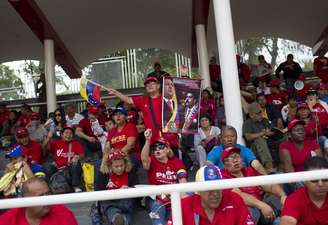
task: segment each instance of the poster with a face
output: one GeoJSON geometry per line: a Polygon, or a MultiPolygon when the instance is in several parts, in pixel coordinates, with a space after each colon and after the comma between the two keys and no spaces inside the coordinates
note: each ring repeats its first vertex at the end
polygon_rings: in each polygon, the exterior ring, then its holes
{"type": "Polygon", "coordinates": [[[200,96],[201,98],[201,80],[197,79],[181,78],[165,77],[163,80],[163,99],[162,116],[163,132],[169,132],[187,134],[192,134],[197,133],[199,122],[200,96]]]}

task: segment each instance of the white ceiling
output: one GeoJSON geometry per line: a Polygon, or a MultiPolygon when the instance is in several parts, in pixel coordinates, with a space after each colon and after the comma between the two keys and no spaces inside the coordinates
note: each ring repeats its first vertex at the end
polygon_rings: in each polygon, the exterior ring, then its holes
{"type": "MultiPolygon", "coordinates": [[[[53,1],[35,0],[81,68],[108,53],[127,48],[149,48],[154,47],[172,50],[190,56],[191,52],[192,0],[99,0],[95,1],[89,0],[59,0],[53,1]]],[[[235,40],[257,36],[275,36],[297,41],[308,46],[313,46],[320,34],[328,24],[328,0],[319,0],[313,1],[305,0],[231,0],[235,40]]],[[[42,45],[8,2],[1,0],[0,5],[0,25],[2,29],[0,36],[0,62],[24,59],[42,59],[42,45]]],[[[208,36],[209,52],[217,50],[213,10],[211,6],[208,27],[208,36]]]]}

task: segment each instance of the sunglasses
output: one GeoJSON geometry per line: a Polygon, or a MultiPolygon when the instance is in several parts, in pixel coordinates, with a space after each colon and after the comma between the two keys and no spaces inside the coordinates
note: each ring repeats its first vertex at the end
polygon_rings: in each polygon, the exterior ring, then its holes
{"type": "Polygon", "coordinates": [[[315,184],[319,182],[320,181],[324,182],[328,182],[328,179],[320,179],[318,180],[313,180],[309,181],[312,183],[316,183],[315,184]]]}
{"type": "Polygon", "coordinates": [[[60,114],[55,114],[55,117],[60,116],[62,115],[60,114]]]}
{"type": "Polygon", "coordinates": [[[154,152],[157,150],[161,150],[165,149],[166,145],[164,144],[156,144],[154,147],[154,152]]]}

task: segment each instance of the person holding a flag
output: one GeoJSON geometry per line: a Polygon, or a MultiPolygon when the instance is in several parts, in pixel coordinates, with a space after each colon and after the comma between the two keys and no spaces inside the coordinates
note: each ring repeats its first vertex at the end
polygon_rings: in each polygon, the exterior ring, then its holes
{"type": "MultiPolygon", "coordinates": [[[[146,93],[146,95],[142,96],[134,96],[130,97],[123,94],[116,90],[111,88],[107,88],[109,94],[115,96],[125,103],[132,105],[138,110],[142,112],[144,120],[145,129],[151,129],[152,133],[151,144],[152,144],[162,136],[168,141],[171,148],[176,156],[180,155],[179,154],[179,138],[177,134],[168,132],[162,133],[162,96],[160,92],[160,84],[156,77],[150,76],[145,79],[144,82],[146,93]]],[[[183,160],[187,167],[192,166],[188,163],[192,161],[188,159],[187,155],[183,155],[183,160]]]]}

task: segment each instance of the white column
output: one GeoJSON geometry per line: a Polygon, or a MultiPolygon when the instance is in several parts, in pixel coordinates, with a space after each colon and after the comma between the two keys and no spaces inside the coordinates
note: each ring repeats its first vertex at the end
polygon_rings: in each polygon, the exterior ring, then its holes
{"type": "Polygon", "coordinates": [[[209,64],[207,47],[207,43],[205,29],[205,25],[203,24],[197,24],[195,27],[196,39],[197,43],[197,47],[199,66],[199,71],[203,79],[203,88],[211,87],[209,71],[209,64]]]}
{"type": "Polygon", "coordinates": [[[171,207],[173,223],[175,225],[183,225],[182,220],[182,215],[181,204],[180,193],[178,192],[172,192],[171,195],[171,207]]]}
{"type": "Polygon", "coordinates": [[[53,112],[56,108],[56,90],[55,86],[56,82],[55,75],[55,59],[54,48],[54,44],[53,40],[44,40],[44,54],[45,60],[44,58],[45,66],[45,76],[46,90],[47,112],[53,112]]]}
{"type": "Polygon", "coordinates": [[[242,127],[243,121],[239,81],[237,68],[234,37],[230,4],[230,0],[214,0],[213,3],[214,7],[214,11],[216,26],[217,39],[221,70],[222,83],[223,87],[224,101],[225,111],[227,124],[235,127],[237,131],[238,135],[238,143],[244,143],[242,136],[242,127]]]}

